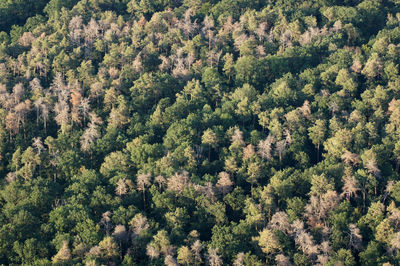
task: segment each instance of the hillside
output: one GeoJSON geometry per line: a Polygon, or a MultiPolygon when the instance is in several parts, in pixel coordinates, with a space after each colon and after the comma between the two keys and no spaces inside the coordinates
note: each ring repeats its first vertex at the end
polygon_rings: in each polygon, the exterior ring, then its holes
{"type": "Polygon", "coordinates": [[[0,0],[0,265],[206,265],[400,265],[400,85],[400,0],[394,0],[139,0],[59,0],[43,1],[21,0],[0,0]]]}

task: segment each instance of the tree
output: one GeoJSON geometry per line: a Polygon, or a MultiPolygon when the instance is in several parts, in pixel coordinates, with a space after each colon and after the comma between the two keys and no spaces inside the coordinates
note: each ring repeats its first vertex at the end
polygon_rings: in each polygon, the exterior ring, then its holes
{"type": "Polygon", "coordinates": [[[320,147],[321,144],[324,140],[326,133],[326,125],[324,120],[316,120],[314,126],[309,128],[309,136],[313,143],[313,144],[317,146],[317,161],[319,161],[319,157],[320,147]]]}
{"type": "Polygon", "coordinates": [[[39,154],[35,154],[32,147],[28,147],[24,152],[21,157],[21,163],[24,165],[19,169],[18,174],[21,176],[26,180],[31,179],[33,176],[35,172],[37,166],[40,165],[41,161],[39,154]]]}
{"type": "Polygon", "coordinates": [[[261,140],[258,145],[258,154],[263,158],[270,160],[272,159],[272,153],[271,155],[272,147],[272,146],[274,142],[274,138],[272,135],[268,135],[268,136],[265,140],[261,140]]]}
{"type": "Polygon", "coordinates": [[[208,158],[210,161],[211,149],[211,148],[215,148],[218,142],[218,140],[216,134],[210,129],[208,129],[203,133],[202,138],[202,143],[206,145],[208,145],[208,158]]]}
{"type": "Polygon", "coordinates": [[[268,225],[269,228],[273,230],[278,230],[287,234],[290,232],[290,226],[287,214],[284,212],[276,212],[272,217],[268,225]]]}
{"type": "Polygon", "coordinates": [[[112,108],[110,115],[108,119],[108,125],[109,127],[118,128],[123,128],[128,122],[129,121],[128,116],[128,108],[125,100],[121,94],[119,97],[118,95],[118,108],[112,108]]]}
{"type": "MultiPolygon", "coordinates": [[[[161,252],[164,256],[171,255],[173,252],[174,248],[171,244],[166,231],[164,230],[159,230],[156,235],[153,236],[153,241],[148,245],[151,246],[147,249],[151,252],[152,256],[157,254],[161,252]],[[154,249],[154,251],[150,250],[154,249]]],[[[157,257],[159,256],[154,256],[157,257]]]]}
{"type": "Polygon", "coordinates": [[[224,55],[223,60],[225,62],[224,65],[223,70],[226,76],[227,75],[228,77],[228,81],[231,81],[231,77],[233,76],[234,72],[234,61],[233,54],[228,53],[224,55]]]}
{"type": "Polygon", "coordinates": [[[67,263],[71,261],[72,257],[71,252],[68,246],[68,241],[63,241],[62,247],[60,249],[57,253],[53,258],[52,261],[55,263],[67,263]]]}
{"type": "Polygon", "coordinates": [[[137,190],[142,191],[143,195],[143,203],[145,207],[145,191],[146,187],[151,185],[150,178],[151,180],[151,174],[139,174],[137,177],[136,184],[137,182],[137,190]]]}
{"type": "Polygon", "coordinates": [[[380,76],[381,74],[382,76],[383,65],[378,55],[379,54],[373,53],[365,65],[364,68],[361,73],[365,75],[369,78],[375,78],[380,76]]]}
{"type": "Polygon", "coordinates": [[[262,251],[268,255],[274,254],[276,252],[282,249],[278,239],[273,231],[269,229],[265,228],[260,232],[259,231],[259,236],[253,238],[253,240],[258,242],[258,244],[261,248],[262,251]]]}
{"type": "Polygon", "coordinates": [[[346,150],[341,157],[343,161],[347,164],[353,164],[351,165],[356,166],[358,165],[360,160],[359,159],[358,155],[354,153],[352,153],[346,150]]]}
{"type": "Polygon", "coordinates": [[[168,266],[178,266],[178,265],[175,259],[172,255],[167,255],[164,260],[165,265],[168,266]]]}
{"type": "Polygon", "coordinates": [[[18,134],[19,130],[19,125],[18,116],[16,113],[12,112],[8,112],[7,116],[6,117],[6,129],[9,131],[10,135],[10,140],[12,135],[18,134]]]}
{"type": "Polygon", "coordinates": [[[358,183],[356,179],[352,174],[350,169],[348,167],[345,171],[345,175],[343,177],[343,183],[342,192],[341,196],[346,196],[347,200],[350,200],[350,198],[356,196],[356,193],[360,190],[358,186],[358,183]]]}
{"type": "Polygon", "coordinates": [[[134,237],[137,237],[141,235],[141,234],[149,229],[149,226],[148,221],[146,217],[140,213],[139,213],[135,215],[130,222],[130,228],[132,231],[134,235],[134,237]]]}
{"type": "Polygon", "coordinates": [[[116,185],[117,185],[115,191],[116,195],[121,197],[122,196],[128,193],[128,186],[126,182],[126,178],[123,178],[119,179],[119,180],[116,185]]]}
{"type": "Polygon", "coordinates": [[[365,168],[367,169],[368,173],[370,173],[377,177],[380,177],[381,170],[379,169],[377,164],[375,152],[372,150],[367,150],[362,154],[361,158],[363,162],[365,168]]]}
{"type": "Polygon", "coordinates": [[[182,193],[185,188],[189,186],[190,179],[189,178],[189,173],[185,171],[181,172],[183,173],[176,173],[171,177],[168,179],[167,184],[168,190],[174,191],[175,192],[179,194],[182,193]]]}
{"type": "Polygon", "coordinates": [[[32,145],[37,151],[40,156],[41,152],[45,150],[45,148],[42,142],[41,137],[36,137],[32,139],[34,140],[33,141],[32,145]]]}
{"type": "Polygon", "coordinates": [[[213,42],[213,38],[214,32],[212,29],[214,26],[214,21],[212,17],[206,16],[203,21],[203,27],[202,29],[204,34],[208,40],[208,49],[211,50],[211,46],[213,42]]]}
{"type": "Polygon", "coordinates": [[[233,183],[230,178],[229,174],[226,172],[220,172],[218,176],[219,177],[216,187],[220,192],[224,196],[232,190],[233,183]]]}
{"type": "Polygon", "coordinates": [[[120,246],[123,244],[121,243],[126,243],[128,240],[128,232],[126,231],[126,227],[123,225],[117,225],[114,230],[113,234],[112,235],[116,240],[120,242],[120,246]]]}
{"type": "Polygon", "coordinates": [[[80,139],[81,149],[82,151],[87,152],[91,152],[91,147],[94,143],[100,136],[100,134],[98,130],[98,126],[93,122],[88,123],[88,127],[84,132],[80,139]]]}
{"type": "Polygon", "coordinates": [[[279,162],[281,162],[284,154],[286,150],[287,144],[288,144],[286,140],[286,139],[282,140],[281,140],[276,143],[276,148],[275,153],[278,157],[279,158],[279,162]]]}
{"type": "Polygon", "coordinates": [[[286,256],[282,254],[278,254],[277,256],[276,254],[275,260],[278,266],[286,266],[293,265],[290,263],[290,259],[286,256]]]}
{"type": "Polygon", "coordinates": [[[194,260],[193,255],[190,249],[186,246],[183,246],[179,248],[177,252],[178,254],[177,259],[179,264],[190,265],[192,265],[194,260]]]}
{"type": "Polygon", "coordinates": [[[208,251],[207,260],[209,265],[212,266],[219,266],[223,264],[223,262],[221,258],[218,254],[218,250],[217,249],[209,248],[208,251]]]}
{"type": "Polygon", "coordinates": [[[360,250],[362,246],[362,235],[360,234],[360,230],[354,224],[350,224],[349,227],[349,232],[350,230],[349,237],[349,244],[350,248],[356,250],[360,250]]]}
{"type": "Polygon", "coordinates": [[[201,252],[203,250],[203,246],[200,241],[200,240],[197,239],[192,245],[191,248],[191,252],[192,250],[195,259],[198,263],[202,263],[201,252]]]}
{"type": "Polygon", "coordinates": [[[253,185],[257,183],[259,179],[263,176],[263,170],[261,164],[258,162],[253,162],[248,165],[247,174],[248,177],[247,180],[251,185],[252,189],[253,187],[253,185]]]}
{"type": "Polygon", "coordinates": [[[109,261],[115,259],[119,254],[118,246],[115,242],[112,237],[108,236],[106,236],[99,244],[99,246],[101,254],[102,257],[109,261]]]}

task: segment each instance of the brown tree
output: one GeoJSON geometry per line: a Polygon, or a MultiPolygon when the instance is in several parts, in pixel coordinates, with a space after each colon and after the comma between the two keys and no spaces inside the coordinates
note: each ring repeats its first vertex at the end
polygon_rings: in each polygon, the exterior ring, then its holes
{"type": "Polygon", "coordinates": [[[209,247],[207,257],[208,265],[213,266],[221,266],[223,263],[222,259],[220,255],[218,255],[218,249],[210,248],[209,247]]]}
{"type": "Polygon", "coordinates": [[[52,261],[57,264],[68,263],[72,258],[71,252],[68,246],[68,241],[63,241],[62,247],[60,249],[57,253],[53,258],[52,261]]]}
{"type": "Polygon", "coordinates": [[[126,183],[126,178],[123,178],[119,179],[119,180],[116,185],[117,185],[115,191],[116,195],[120,197],[128,193],[128,189],[129,189],[128,185],[126,183]]]}
{"type": "Polygon", "coordinates": [[[168,179],[167,184],[167,189],[175,192],[179,194],[182,193],[185,188],[189,186],[190,182],[190,180],[189,173],[186,171],[184,171],[180,173],[177,173],[168,179]]]}
{"type": "Polygon", "coordinates": [[[272,153],[271,155],[272,147],[272,146],[274,142],[274,138],[272,135],[268,135],[268,136],[265,140],[261,140],[258,145],[258,153],[261,157],[262,158],[266,158],[267,160],[271,160],[272,158],[272,153]]]}
{"type": "Polygon", "coordinates": [[[142,191],[143,195],[143,203],[145,207],[145,193],[146,187],[150,186],[151,184],[150,179],[151,181],[151,174],[147,173],[148,174],[139,174],[137,177],[136,182],[137,186],[137,190],[142,191]]]}
{"type": "Polygon", "coordinates": [[[224,196],[232,190],[233,182],[232,182],[228,173],[223,171],[224,172],[220,172],[218,176],[219,177],[216,187],[223,196],[224,196]]]}

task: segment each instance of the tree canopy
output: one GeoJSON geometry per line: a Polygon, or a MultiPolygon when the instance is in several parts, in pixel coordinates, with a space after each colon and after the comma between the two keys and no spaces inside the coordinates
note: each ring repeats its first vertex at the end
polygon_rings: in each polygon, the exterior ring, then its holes
{"type": "Polygon", "coordinates": [[[37,1],[27,0],[0,1],[0,264],[9,265],[380,265],[398,265],[400,261],[400,74],[400,1],[396,0],[278,0],[274,1],[236,0],[66,0],[37,1]]]}

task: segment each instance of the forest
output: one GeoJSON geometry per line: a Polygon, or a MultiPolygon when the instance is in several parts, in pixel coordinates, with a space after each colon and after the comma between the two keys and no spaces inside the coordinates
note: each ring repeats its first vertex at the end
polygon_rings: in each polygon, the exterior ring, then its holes
{"type": "Polygon", "coordinates": [[[392,266],[400,264],[400,0],[35,0],[0,0],[0,265],[208,265],[259,266],[263,265],[392,266]]]}

